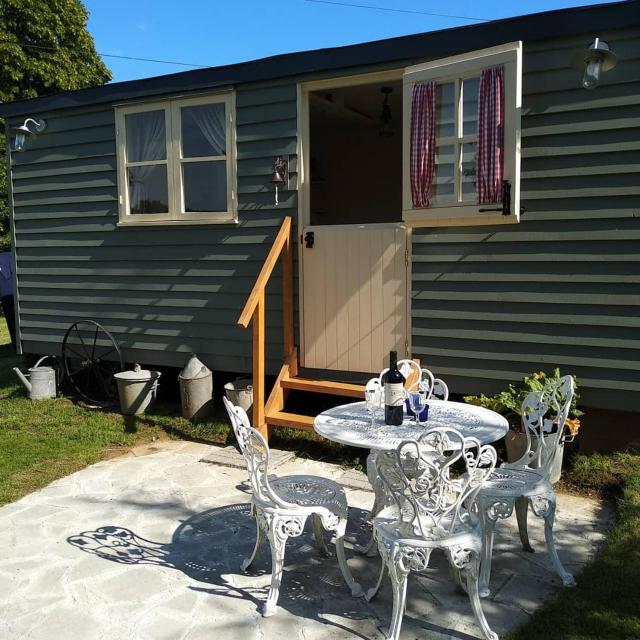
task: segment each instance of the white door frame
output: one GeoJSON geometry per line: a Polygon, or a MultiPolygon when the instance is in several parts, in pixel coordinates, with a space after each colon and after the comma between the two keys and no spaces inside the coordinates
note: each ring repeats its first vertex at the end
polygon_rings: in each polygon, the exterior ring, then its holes
{"type": "MultiPolygon", "coordinates": [[[[310,165],[310,135],[309,94],[315,90],[330,89],[403,79],[405,67],[368,73],[335,77],[297,83],[297,179],[298,201],[297,229],[299,234],[298,271],[299,290],[298,295],[298,306],[300,341],[301,348],[298,353],[303,353],[305,341],[304,330],[304,287],[302,237],[303,228],[310,226],[310,183],[307,169],[310,165]]],[[[411,299],[411,229],[407,227],[407,307],[406,311],[408,352],[411,353],[411,299]]]]}

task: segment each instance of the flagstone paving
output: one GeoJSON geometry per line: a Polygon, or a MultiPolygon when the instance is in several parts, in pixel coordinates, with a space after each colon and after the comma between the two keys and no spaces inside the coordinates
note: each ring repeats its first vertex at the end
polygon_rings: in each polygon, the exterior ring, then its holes
{"type": "MultiPolygon", "coordinates": [[[[240,562],[252,549],[255,532],[248,505],[250,496],[243,469],[202,462],[215,448],[195,443],[171,442],[133,450],[126,456],[96,464],[0,509],[0,637],[4,640],[129,640],[272,639],[303,640],[357,638],[380,640],[389,622],[392,598],[388,582],[373,602],[352,598],[344,585],[335,558],[324,559],[316,553],[311,532],[289,541],[278,613],[273,618],[262,618],[258,612],[267,592],[271,563],[267,544],[249,574],[240,572],[240,562]],[[114,547],[114,539],[127,542],[114,547]]],[[[498,528],[492,576],[492,597],[483,602],[487,620],[499,635],[521,623],[561,588],[544,552],[543,531],[537,519],[531,518],[530,533],[537,554],[524,553],[517,548],[515,517],[498,528]]],[[[410,577],[407,608],[401,639],[467,640],[480,637],[466,595],[454,591],[444,559],[434,555],[427,574],[410,577]]],[[[603,538],[612,514],[596,500],[560,495],[556,527],[559,552],[568,570],[577,573],[593,556],[603,538]]],[[[325,463],[298,459],[283,460],[276,473],[313,473],[345,481],[350,508],[350,540],[363,543],[371,531],[366,519],[373,499],[358,473],[325,463]]],[[[375,580],[380,560],[361,556],[347,549],[350,568],[366,590],[375,580]]]]}

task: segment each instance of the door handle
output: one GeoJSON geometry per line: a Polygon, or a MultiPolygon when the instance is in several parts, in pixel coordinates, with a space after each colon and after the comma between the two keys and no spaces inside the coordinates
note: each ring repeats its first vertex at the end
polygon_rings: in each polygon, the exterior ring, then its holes
{"type": "Polygon", "coordinates": [[[313,248],[315,239],[313,231],[310,231],[306,232],[304,237],[305,247],[308,248],[313,248]]]}

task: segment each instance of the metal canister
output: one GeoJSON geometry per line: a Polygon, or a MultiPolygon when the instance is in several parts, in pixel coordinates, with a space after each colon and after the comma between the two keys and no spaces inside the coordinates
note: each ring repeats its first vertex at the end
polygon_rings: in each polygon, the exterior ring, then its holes
{"type": "Polygon", "coordinates": [[[181,394],[182,416],[191,420],[198,420],[210,415],[213,409],[213,379],[212,372],[193,353],[187,363],[179,375],[179,381],[181,394]]]}

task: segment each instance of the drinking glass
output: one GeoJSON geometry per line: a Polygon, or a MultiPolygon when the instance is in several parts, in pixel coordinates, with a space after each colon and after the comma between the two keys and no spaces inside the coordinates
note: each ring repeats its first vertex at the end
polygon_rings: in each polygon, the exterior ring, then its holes
{"type": "Polygon", "coordinates": [[[424,409],[426,405],[426,395],[424,391],[415,391],[410,393],[410,397],[409,397],[411,409],[415,416],[416,423],[418,426],[420,422],[419,417],[421,413],[424,409]]]}
{"type": "Polygon", "coordinates": [[[376,409],[379,403],[379,393],[377,389],[365,389],[365,402],[366,408],[369,414],[370,420],[370,426],[374,426],[374,418],[376,409]]]}

